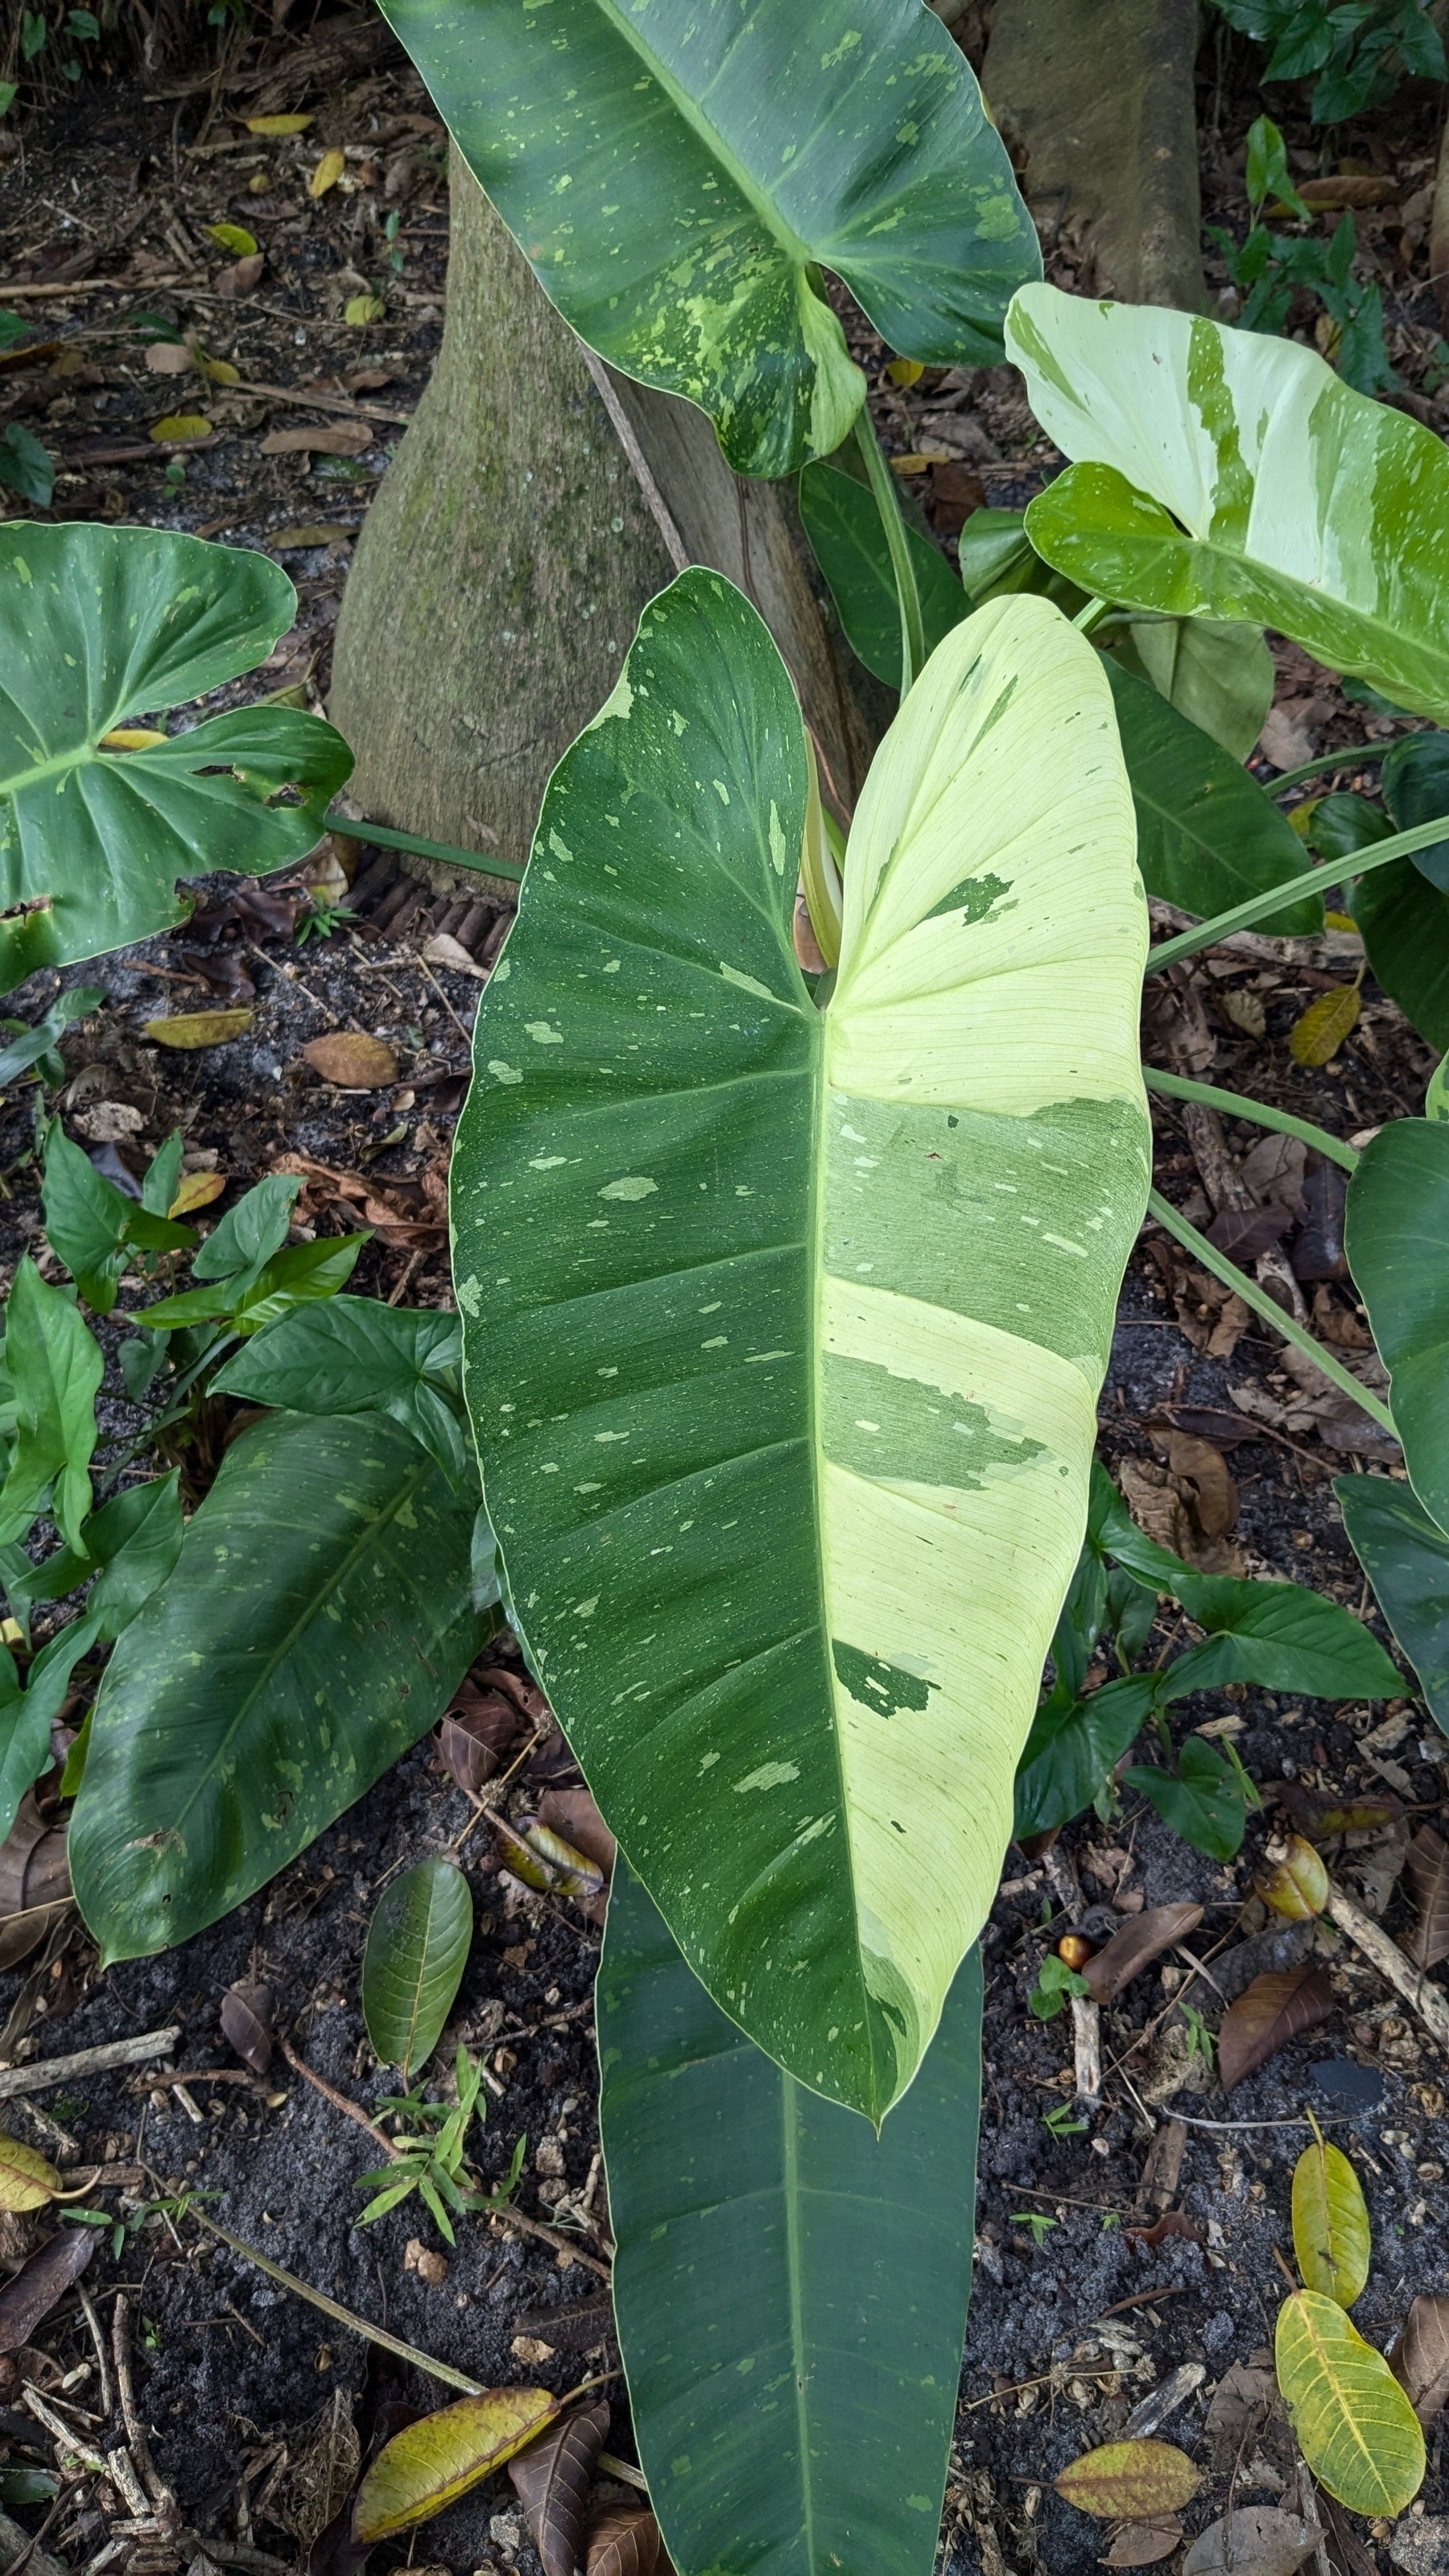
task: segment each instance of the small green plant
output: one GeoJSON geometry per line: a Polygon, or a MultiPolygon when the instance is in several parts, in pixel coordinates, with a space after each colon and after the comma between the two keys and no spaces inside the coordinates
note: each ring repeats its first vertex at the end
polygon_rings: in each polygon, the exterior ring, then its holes
{"type": "Polygon", "coordinates": [[[520,2180],[528,2140],[522,2135],[515,2145],[508,2174],[493,2192],[484,2192],[466,2162],[467,2131],[475,2115],[481,2120],[482,2066],[460,2044],[455,2063],[457,2101],[451,2105],[426,2099],[420,2088],[402,2097],[385,2097],[379,2110],[409,2123],[409,2130],[396,2133],[397,2161],[356,2178],[360,2190],[380,2186],[360,2215],[359,2224],[373,2223],[416,2191],[449,2245],[456,2243],[450,2214],[482,2213],[507,2207],[520,2180]]]}
{"type": "Polygon", "coordinates": [[[1029,2008],[1035,2017],[1044,2022],[1054,2018],[1063,2010],[1069,1998],[1086,1996],[1091,1992],[1086,1979],[1052,1951],[1042,1961],[1036,1986],[1028,2000],[1029,2008]]]}
{"type": "Polygon", "coordinates": [[[1211,2075],[1216,2071],[1216,2040],[1199,2010],[1190,2004],[1183,2004],[1180,2008],[1187,2026],[1189,2059],[1200,2058],[1211,2075]]]}
{"type": "Polygon", "coordinates": [[[1031,2232],[1036,2249],[1040,2250],[1048,2232],[1059,2223],[1054,2217],[1040,2212],[1011,2213],[1010,2220],[1011,2225],[1025,2227],[1031,2232]]]}
{"type": "Polygon", "coordinates": [[[1220,14],[1235,28],[1271,50],[1259,77],[1264,81],[1315,79],[1309,113],[1317,124],[1333,125],[1392,99],[1404,78],[1415,76],[1442,80],[1449,76],[1442,42],[1424,0],[1214,0],[1220,14]]]}
{"type": "Polygon", "coordinates": [[[1285,330],[1295,292],[1301,288],[1317,296],[1326,318],[1320,329],[1321,345],[1345,382],[1368,395],[1400,389],[1385,343],[1381,289],[1356,278],[1352,268],[1358,245],[1354,216],[1346,210],[1327,243],[1313,234],[1287,235],[1273,232],[1261,218],[1264,206],[1311,223],[1313,217],[1289,179],[1283,136],[1270,119],[1260,116],[1249,133],[1245,181],[1254,221],[1241,246],[1222,226],[1207,228],[1221,250],[1232,284],[1242,297],[1241,328],[1274,335],[1285,330]]]}
{"type": "Polygon", "coordinates": [[[294,933],[295,942],[301,946],[309,940],[324,940],[330,938],[337,930],[354,924],[360,917],[353,908],[345,904],[313,903],[298,919],[294,933]]]}
{"type": "MultiPolygon", "coordinates": [[[[1089,2123],[1071,2116],[1071,2106],[1064,2102],[1042,2116],[1042,2124],[1053,2138],[1060,2140],[1074,2134],[1086,2133],[1089,2123]]],[[[1036,1999],[1032,1998],[1034,2008],[1036,1999]]]]}

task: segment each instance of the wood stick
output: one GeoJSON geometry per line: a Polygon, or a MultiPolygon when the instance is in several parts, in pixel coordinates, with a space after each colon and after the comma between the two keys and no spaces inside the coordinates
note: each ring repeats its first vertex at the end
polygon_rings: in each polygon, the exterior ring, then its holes
{"type": "Polygon", "coordinates": [[[1100,2108],[1102,2081],[1099,2004],[1089,1998],[1074,1996],[1071,2000],[1074,2039],[1075,2095],[1078,2104],[1090,2112],[1100,2108]]]}
{"type": "Polygon", "coordinates": [[[84,2049],[62,2058],[38,2061],[0,2070],[0,2099],[9,2099],[38,2090],[49,2089],[75,2079],[172,2054],[181,2036],[179,2025],[84,2049]]]}
{"type": "Polygon", "coordinates": [[[414,416],[369,403],[359,403],[348,397],[305,393],[296,389],[239,379],[236,386],[226,389],[265,397],[298,407],[407,426],[414,416]]]}
{"type": "Polygon", "coordinates": [[[174,2529],[180,2518],[175,2496],[159,2475],[152,2460],[145,2426],[137,2407],[132,2382],[130,2356],[130,2307],[125,2293],[117,2293],[112,2315],[112,2349],[121,2406],[130,2452],[158,2518],[166,2530],[174,2529]]]}
{"type": "Polygon", "coordinates": [[[1326,1910],[1330,1917],[1412,2009],[1442,2050],[1449,2054],[1449,1994],[1411,1963],[1403,1951],[1342,1888],[1330,1879],[1326,1910]]]}

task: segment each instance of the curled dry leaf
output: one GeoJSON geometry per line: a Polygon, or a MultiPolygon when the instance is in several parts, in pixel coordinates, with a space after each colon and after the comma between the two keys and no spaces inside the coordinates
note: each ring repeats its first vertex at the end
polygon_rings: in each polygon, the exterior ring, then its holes
{"type": "Polygon", "coordinates": [[[517,2454],[509,2463],[509,2475],[519,2497],[545,2576],[572,2576],[583,2560],[588,2496],[600,2450],[609,2429],[610,2407],[604,2400],[574,2411],[517,2454]]]}
{"type": "Polygon", "coordinates": [[[174,1050],[191,1051],[218,1046],[235,1040],[251,1026],[253,1014],[249,1007],[173,1015],[146,1022],[140,1034],[148,1040],[174,1050]]]}
{"type": "Polygon", "coordinates": [[[1123,2231],[1125,2237],[1153,2248],[1172,2238],[1178,2238],[1201,2245],[1207,2242],[1205,2229],[1178,2210],[1168,2210],[1152,2226],[1145,2228],[1126,2226],[1123,2231]]]}
{"type": "Polygon", "coordinates": [[[1390,2357],[1390,2367],[1412,2403],[1421,2425],[1427,2431],[1437,2419],[1449,2398],[1449,2297],[1418,2295],[1412,2302],[1401,2334],[1390,2357]]]}
{"type": "Polygon", "coordinates": [[[1302,1836],[1293,1834],[1280,1858],[1270,1852],[1277,1864],[1256,1882],[1257,1893],[1272,1910],[1289,1920],[1302,1921],[1318,1916],[1328,1901],[1329,1881],[1327,1868],[1316,1848],[1302,1836]]]}
{"type": "Polygon", "coordinates": [[[1266,1973],[1255,1978],[1224,2016],[1218,2035],[1219,2072],[1225,2089],[1230,2091],[1296,2037],[1330,2017],[1334,2007],[1332,1992],[1323,1970],[1311,1968],[1266,1973]]]}
{"type": "Polygon", "coordinates": [[[266,255],[261,249],[240,258],[220,272],[216,280],[216,290],[225,300],[240,300],[251,294],[260,281],[266,265],[266,255]]]}
{"type": "Polygon", "coordinates": [[[369,2544],[431,2518],[509,2460],[551,2422],[559,2411],[559,2400],[546,2389],[525,2387],[487,2391],[433,2412],[403,2430],[387,2443],[360,2482],[353,2513],[353,2537],[369,2544]]]}
{"type": "Polygon", "coordinates": [[[99,2231],[83,2225],[65,2227],[26,2261],[19,2272],[0,2289],[0,2355],[15,2352],[28,2343],[39,2324],[85,2270],[99,2242],[99,2231]]]}
{"type": "Polygon", "coordinates": [[[575,1899],[598,1897],[605,1885],[604,1872],[589,1857],[538,1816],[521,1818],[522,1831],[531,1849],[552,1874],[552,1884],[556,1892],[575,1899]]]}
{"type": "Polygon", "coordinates": [[[254,2073],[264,2076],[270,2065],[273,2051],[272,2016],[274,1999],[271,1988],[264,1984],[239,1983],[223,1996],[220,2009],[221,2029],[228,2043],[254,2073]]]}
{"type": "Polygon", "coordinates": [[[1169,1465],[1172,1475],[1188,1488],[1188,1497],[1200,1528],[1208,1538],[1225,1537],[1236,1525],[1239,1513],[1239,1493],[1221,1452],[1212,1440],[1187,1431],[1174,1429],[1169,1437],[1169,1465]]]}
{"type": "Polygon", "coordinates": [[[271,433],[260,442],[260,454],[277,455],[296,452],[310,452],[351,457],[358,455],[374,443],[376,432],[364,421],[340,420],[285,428],[271,433]]]}
{"type": "Polygon", "coordinates": [[[12,1830],[0,1848],[0,1971],[8,1970],[26,1958],[48,1935],[72,1898],[67,1848],[68,1815],[54,1822],[41,1811],[32,1789],[22,1801],[12,1830]]]}
{"type": "Polygon", "coordinates": [[[1125,2524],[1112,2538],[1099,2563],[1116,2568],[1150,2566],[1171,2555],[1180,2545],[1183,2538],[1183,2526],[1177,2514],[1165,2514],[1142,2521],[1125,2524]]]}
{"type": "Polygon", "coordinates": [[[609,2503],[600,2509],[589,2525],[585,2576],[666,2576],[670,2566],[655,2516],[647,2507],[609,2503]]]}
{"type": "Polygon", "coordinates": [[[439,1724],[439,1748],[442,1760],[458,1787],[474,1797],[500,1766],[504,1754],[519,1730],[519,1715],[513,1700],[501,1693],[482,1689],[469,1677],[461,1685],[453,1703],[439,1724]]]}
{"type": "Polygon", "coordinates": [[[1414,1835],[1406,1850],[1404,1872],[1421,1919],[1404,1945],[1408,1957],[1421,1969],[1429,1969],[1449,1957],[1449,1846],[1433,1828],[1425,1825],[1414,1835]]]}
{"type": "Polygon", "coordinates": [[[0,2210],[23,2212],[41,2208],[63,2190],[62,2178],[53,2165],[36,2150],[0,2131],[0,2210]]]}
{"type": "Polygon", "coordinates": [[[1193,2543],[1183,2563],[1182,2576],[1293,2576],[1318,2546],[1323,2536],[1318,2526],[1274,2507],[1250,2506],[1238,2508],[1208,2526],[1193,2543]]]}
{"type": "Polygon", "coordinates": [[[546,1790],[538,1802],[538,1823],[566,1839],[598,1869],[606,1882],[611,1877],[617,1852],[617,1843],[590,1791],[586,1787],[546,1790]]]}
{"type": "Polygon", "coordinates": [[[398,1064],[394,1050],[381,1040],[359,1033],[339,1031],[313,1040],[302,1049],[303,1058],[322,1079],[344,1089],[367,1090],[380,1088],[397,1080],[398,1064]]]}
{"type": "Polygon", "coordinates": [[[1405,1815],[1403,1801],[1389,1792],[1353,1798],[1308,1789],[1297,1782],[1278,1783],[1277,1796],[1298,1832],[1317,1843],[1351,1832],[1377,1832],[1389,1829],[1405,1815]]]}
{"type": "Polygon", "coordinates": [[[1178,2446],[1150,2439],[1109,2443],[1085,2454],[1061,2473],[1054,2483],[1058,2496],[1078,2509],[1102,2519],[1147,2520],[1176,2511],[1191,2500],[1201,2483],[1200,2473],[1178,2446]]]}
{"type": "Polygon", "coordinates": [[[1147,1909],[1119,1929],[1082,1971],[1094,2002],[1106,2006],[1153,1961],[1175,1943],[1186,1938],[1203,1919],[1203,1907],[1189,1902],[1147,1909]]]}

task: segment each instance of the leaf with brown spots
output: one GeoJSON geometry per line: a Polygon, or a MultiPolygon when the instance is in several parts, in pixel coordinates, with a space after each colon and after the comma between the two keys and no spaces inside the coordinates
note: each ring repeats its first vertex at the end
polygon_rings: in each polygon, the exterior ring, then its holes
{"type": "Polygon", "coordinates": [[[1174,2444],[1150,2439],[1113,2442],[1090,2451],[1068,2466],[1055,2481],[1056,2492],[1064,2501],[1098,2518],[1146,2521],[1174,2512],[1191,2500],[1201,2483],[1200,2475],[1187,2455],[1174,2444]]]}
{"type": "Polygon", "coordinates": [[[1379,1832],[1397,1823],[1405,1813],[1403,1802],[1390,1792],[1354,1797],[1308,1789],[1296,1782],[1277,1783],[1277,1796],[1298,1831],[1313,1842],[1322,1842],[1348,1832],[1379,1832]]]}
{"type": "Polygon", "coordinates": [[[576,2410],[509,2461],[509,2476],[519,2496],[545,2576],[573,2576],[584,2560],[584,2536],[588,2495],[600,2451],[609,2428],[610,2408],[601,2400],[586,2408],[576,2410]]]}
{"type": "Polygon", "coordinates": [[[1219,2073],[1225,2089],[1230,2091],[1291,2041],[1330,2016],[1335,2006],[1327,1977],[1320,1968],[1312,1968],[1265,1973],[1255,1978],[1224,2016],[1218,2035],[1219,2073]]]}

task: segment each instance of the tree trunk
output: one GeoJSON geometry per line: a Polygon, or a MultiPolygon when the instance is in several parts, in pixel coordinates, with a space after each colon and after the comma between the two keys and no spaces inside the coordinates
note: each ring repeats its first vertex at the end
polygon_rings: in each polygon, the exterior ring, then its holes
{"type": "Polygon", "coordinates": [[[599,372],[539,288],[528,265],[455,151],[451,177],[453,225],[445,329],[437,366],[363,528],[338,619],[330,713],[358,755],[352,792],[362,812],[401,828],[518,862],[526,859],[543,790],[554,763],[611,692],[643,607],[686,558],[714,565],[750,593],[772,627],[842,797],[854,801],[870,753],[871,732],[843,672],[848,656],[828,631],[791,525],[792,501],[777,487],[739,482],[725,462],[708,420],[692,407],[599,372]],[[606,408],[599,383],[611,394],[625,437],[606,408]]]}
{"type": "Polygon", "coordinates": [[[1049,255],[1056,244],[1081,258],[1078,288],[1084,293],[1203,311],[1207,300],[1203,271],[1194,76],[1198,36],[1198,0],[998,0],[982,76],[985,92],[1003,136],[1025,162],[1023,188],[1049,255]]]}

